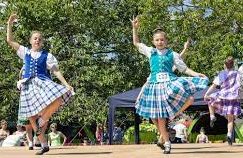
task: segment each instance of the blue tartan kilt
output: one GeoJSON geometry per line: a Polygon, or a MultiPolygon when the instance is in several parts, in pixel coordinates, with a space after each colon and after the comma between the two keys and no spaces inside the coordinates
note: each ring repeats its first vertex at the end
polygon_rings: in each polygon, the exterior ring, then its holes
{"type": "Polygon", "coordinates": [[[178,77],[173,80],[166,82],[155,83],[147,82],[142,89],[141,95],[137,98],[136,105],[136,112],[141,116],[147,118],[155,119],[156,118],[167,118],[175,116],[175,115],[183,106],[189,97],[193,95],[194,93],[198,91],[206,88],[208,84],[208,78],[196,77],[178,77]]]}
{"type": "Polygon", "coordinates": [[[64,86],[56,83],[51,80],[47,79],[40,79],[36,77],[25,82],[21,88],[21,91],[19,105],[19,118],[24,119],[34,116],[38,114],[49,105],[55,101],[57,99],[61,97],[62,101],[62,105],[63,105],[68,102],[72,95],[71,91],[70,91],[64,86]]]}

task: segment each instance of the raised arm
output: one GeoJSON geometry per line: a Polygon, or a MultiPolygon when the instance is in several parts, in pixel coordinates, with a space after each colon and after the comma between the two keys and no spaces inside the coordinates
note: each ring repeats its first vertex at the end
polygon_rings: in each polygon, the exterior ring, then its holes
{"type": "Polygon", "coordinates": [[[7,42],[13,49],[18,50],[20,46],[20,44],[15,41],[14,40],[12,32],[12,27],[14,22],[17,18],[17,15],[16,14],[12,14],[9,18],[7,24],[7,42]]]}
{"type": "Polygon", "coordinates": [[[188,67],[184,73],[190,76],[199,77],[205,77],[206,79],[206,76],[204,74],[196,72],[189,68],[188,67]]]}
{"type": "MultiPolygon", "coordinates": [[[[192,39],[188,38],[188,40],[184,43],[184,47],[181,53],[179,54],[182,60],[184,60],[186,51],[189,46],[190,40],[192,39]]],[[[176,66],[174,65],[172,68],[173,73],[176,69],[176,66]]]]}
{"type": "Polygon", "coordinates": [[[185,54],[187,49],[189,48],[191,40],[191,38],[188,38],[186,42],[184,43],[184,47],[181,53],[180,54],[181,58],[184,59],[186,54],[185,54]]]}
{"type": "Polygon", "coordinates": [[[132,28],[133,34],[133,41],[134,47],[135,45],[138,49],[138,45],[140,42],[137,30],[138,30],[139,24],[138,17],[134,18],[134,17],[133,15],[133,20],[131,20],[133,29],[132,28]]]}

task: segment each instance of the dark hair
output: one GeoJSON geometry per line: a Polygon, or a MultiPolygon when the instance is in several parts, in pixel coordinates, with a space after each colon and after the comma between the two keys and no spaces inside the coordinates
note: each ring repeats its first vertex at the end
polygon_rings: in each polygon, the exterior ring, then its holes
{"type": "Polygon", "coordinates": [[[205,130],[204,127],[201,127],[200,132],[204,132],[205,134],[205,130]]]}
{"type": "Polygon", "coordinates": [[[7,124],[7,121],[3,119],[2,121],[1,119],[1,125],[6,124],[7,124]]]}
{"type": "Polygon", "coordinates": [[[50,128],[57,128],[57,123],[52,123],[50,126],[50,128]]]}
{"type": "Polygon", "coordinates": [[[234,66],[234,58],[232,56],[228,56],[225,61],[225,65],[227,69],[232,69],[234,66]]]}
{"type": "Polygon", "coordinates": [[[163,29],[159,27],[153,30],[153,34],[157,33],[158,32],[163,32],[163,29]]]}

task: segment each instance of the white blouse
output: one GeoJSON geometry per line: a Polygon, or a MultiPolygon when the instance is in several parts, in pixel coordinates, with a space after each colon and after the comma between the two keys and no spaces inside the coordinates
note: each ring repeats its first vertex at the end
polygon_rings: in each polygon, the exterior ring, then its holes
{"type": "MultiPolygon", "coordinates": [[[[182,72],[186,71],[187,67],[187,66],[181,58],[179,54],[173,51],[173,53],[174,59],[173,57],[174,66],[181,72],[182,72]]],[[[142,43],[139,43],[138,45],[138,49],[141,54],[143,54],[149,58],[150,58],[152,49],[153,49],[153,47],[149,47],[142,43]]],[[[157,52],[161,55],[165,54],[167,51],[167,49],[165,49],[161,51],[157,49],[157,52]]]]}
{"type": "MultiPolygon", "coordinates": [[[[17,54],[21,59],[25,59],[24,58],[26,54],[31,54],[32,59],[33,58],[36,59],[40,57],[41,56],[41,52],[33,52],[31,53],[31,50],[28,48],[21,45],[20,45],[19,49],[17,50],[17,54]]],[[[48,53],[46,64],[47,64],[47,69],[50,70],[55,66],[57,69],[58,67],[58,62],[56,58],[50,53],[48,53]]]]}

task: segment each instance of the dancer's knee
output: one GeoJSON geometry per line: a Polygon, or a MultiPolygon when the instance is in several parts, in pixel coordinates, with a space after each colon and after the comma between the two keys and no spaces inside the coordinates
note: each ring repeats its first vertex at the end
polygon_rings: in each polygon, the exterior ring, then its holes
{"type": "Polygon", "coordinates": [[[194,98],[195,97],[191,96],[188,98],[188,102],[189,101],[193,103],[194,102],[194,98]]]}

